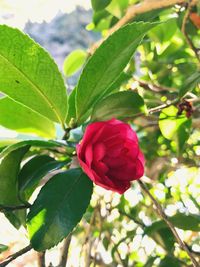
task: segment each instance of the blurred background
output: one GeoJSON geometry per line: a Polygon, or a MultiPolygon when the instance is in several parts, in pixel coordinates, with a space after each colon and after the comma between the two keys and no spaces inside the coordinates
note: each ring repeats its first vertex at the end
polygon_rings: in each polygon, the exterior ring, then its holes
{"type": "MultiPolygon", "coordinates": [[[[138,184],[133,183],[132,188],[122,196],[96,187],[91,204],[79,226],[74,230],[69,249],[67,267],[101,266],[172,267],[192,266],[187,254],[179,248],[172,233],[154,211],[152,202],[141,190],[138,184]]],[[[146,171],[144,180],[149,186],[151,193],[162,205],[166,213],[177,228],[180,235],[198,260],[200,253],[200,152],[199,85],[196,85],[187,96],[187,101],[191,101],[193,110],[189,117],[184,110],[180,121],[174,124],[173,117],[177,110],[167,110],[167,117],[159,121],[160,114],[137,118],[131,121],[140,138],[140,143],[146,159],[146,171]]],[[[52,56],[65,76],[69,91],[74,87],[80,74],[80,70],[67,77],[63,71],[63,65],[66,57],[77,48],[85,52],[95,43],[125,14],[128,6],[138,4],[143,1],[119,1],[115,0],[111,1],[111,6],[98,12],[93,10],[90,0],[78,0],[74,1],[60,0],[0,0],[0,24],[6,24],[24,31],[45,48],[52,56]]],[[[137,91],[143,96],[148,107],[153,108],[174,99],[188,79],[198,68],[198,63],[193,50],[189,47],[181,30],[184,17],[187,11],[187,1],[182,5],[177,5],[136,16],[133,20],[140,21],[168,20],[168,22],[156,28],[149,33],[128,66],[125,77],[119,86],[124,90],[130,88],[137,91]]],[[[1,212],[0,217],[0,245],[0,260],[26,246],[29,242],[27,238],[25,229],[16,230],[1,212]]],[[[195,47],[200,48],[200,34],[198,20],[199,9],[197,5],[191,10],[197,16],[195,21],[191,16],[188,20],[186,29],[195,47]]],[[[40,266],[40,255],[31,251],[11,263],[9,267],[27,267],[40,266]]],[[[63,248],[63,241],[58,247],[54,248],[46,253],[47,266],[58,266],[63,248]]],[[[0,126],[0,140],[7,139],[26,138],[25,133],[19,133],[0,126]]]]}

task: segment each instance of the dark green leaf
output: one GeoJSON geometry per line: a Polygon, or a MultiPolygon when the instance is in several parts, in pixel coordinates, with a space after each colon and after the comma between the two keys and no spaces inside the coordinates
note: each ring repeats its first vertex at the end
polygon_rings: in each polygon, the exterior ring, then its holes
{"type": "Polygon", "coordinates": [[[87,53],[84,50],[78,49],[70,53],[65,59],[63,66],[63,71],[66,76],[69,77],[76,73],[83,65],[85,62],[87,57],[87,53]]]}
{"type": "Polygon", "coordinates": [[[51,121],[21,104],[18,103],[7,97],[0,99],[0,125],[4,126],[6,128],[14,130],[18,132],[35,134],[43,137],[50,138],[55,138],[55,127],[52,121],[51,121]]]}
{"type": "Polygon", "coordinates": [[[181,267],[181,264],[178,259],[175,258],[171,256],[167,256],[160,262],[159,267],[181,267]]]}
{"type": "Polygon", "coordinates": [[[65,120],[67,109],[67,97],[64,82],[56,64],[45,50],[33,41],[29,36],[24,34],[17,29],[11,28],[5,25],[0,25],[0,91],[1,91],[16,101],[43,115],[49,119],[63,124],[65,120]]]}
{"type": "Polygon", "coordinates": [[[9,153],[2,161],[0,165],[0,186],[1,184],[0,191],[0,204],[9,206],[14,205],[14,206],[20,204],[20,202],[18,198],[18,190],[17,179],[20,167],[20,164],[26,152],[29,150],[30,146],[27,145],[25,146],[17,149],[9,153]]]}
{"type": "Polygon", "coordinates": [[[81,219],[89,204],[93,188],[91,180],[79,169],[73,169],[56,175],[50,179],[40,192],[29,213],[27,222],[28,230],[32,245],[35,250],[42,251],[51,248],[57,244],[70,233],[81,219]]]}
{"type": "Polygon", "coordinates": [[[93,112],[92,110],[91,120],[98,120],[96,121],[103,120],[107,120],[113,118],[117,118],[121,119],[131,117],[133,117],[135,114],[140,113],[145,111],[144,102],[141,96],[138,94],[134,92],[129,90],[130,91],[117,92],[119,93],[112,94],[98,102],[94,107],[93,112]]]}
{"type": "Polygon", "coordinates": [[[112,0],[91,0],[92,6],[92,8],[96,11],[102,10],[103,9],[107,6],[109,5],[112,0]]]}
{"type": "Polygon", "coordinates": [[[91,57],[88,61],[82,73],[78,84],[77,91],[76,101],[77,113],[77,117],[80,125],[84,121],[86,112],[104,95],[106,91],[109,87],[115,81],[126,66],[137,47],[140,43],[144,36],[146,32],[158,24],[145,23],[139,22],[141,23],[133,23],[125,26],[117,31],[108,38],[96,51],[91,57]]]}
{"type": "Polygon", "coordinates": [[[20,198],[26,201],[28,200],[38,185],[40,181],[44,176],[50,172],[61,168],[67,164],[67,162],[66,161],[62,162],[57,161],[53,158],[50,157],[46,155],[39,155],[41,156],[36,156],[34,157],[25,164],[21,170],[18,177],[19,189],[20,198]]]}
{"type": "MultiPolygon", "coordinates": [[[[0,203],[1,205],[14,206],[20,205],[23,203],[19,200],[18,195],[18,182],[17,180],[21,162],[26,152],[29,150],[30,146],[27,145],[25,146],[17,149],[9,153],[2,161],[0,167],[0,203]]],[[[23,223],[24,225],[25,217],[25,210],[16,210],[18,211],[9,212],[5,212],[6,217],[7,217],[12,224],[17,228],[19,228],[23,223]]]]}
{"type": "Polygon", "coordinates": [[[9,249],[9,247],[5,245],[1,244],[0,245],[0,253],[1,253],[9,249]]]}
{"type": "Polygon", "coordinates": [[[200,72],[196,72],[188,78],[185,83],[180,90],[179,95],[179,97],[183,97],[186,93],[192,90],[199,84],[200,84],[200,72]]]}

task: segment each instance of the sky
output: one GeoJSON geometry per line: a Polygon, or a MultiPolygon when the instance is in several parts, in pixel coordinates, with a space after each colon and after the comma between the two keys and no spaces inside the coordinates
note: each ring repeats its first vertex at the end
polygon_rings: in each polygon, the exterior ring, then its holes
{"type": "Polygon", "coordinates": [[[27,21],[29,20],[32,22],[39,22],[39,23],[44,21],[48,22],[52,20],[56,15],[60,11],[69,13],[73,11],[77,5],[82,6],[86,9],[88,9],[91,7],[90,0],[0,0],[0,24],[6,24],[10,26],[15,27],[22,29],[27,21]]]}

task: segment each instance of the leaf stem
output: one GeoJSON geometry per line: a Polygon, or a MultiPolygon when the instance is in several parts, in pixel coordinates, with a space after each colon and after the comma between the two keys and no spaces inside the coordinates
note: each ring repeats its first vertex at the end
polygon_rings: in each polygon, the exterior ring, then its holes
{"type": "Polygon", "coordinates": [[[187,253],[190,258],[192,262],[194,267],[199,267],[199,265],[198,263],[191,252],[188,248],[186,244],[182,241],[176,229],[173,224],[169,221],[167,216],[162,208],[162,207],[152,195],[149,191],[145,184],[142,181],[138,180],[138,182],[141,188],[149,197],[152,201],[156,208],[155,210],[158,214],[166,223],[172,232],[178,243],[180,247],[181,248],[187,253]]]}
{"type": "Polygon", "coordinates": [[[0,212],[8,211],[12,211],[24,209],[30,208],[31,205],[25,204],[27,205],[12,206],[8,206],[0,204],[0,212]]]}

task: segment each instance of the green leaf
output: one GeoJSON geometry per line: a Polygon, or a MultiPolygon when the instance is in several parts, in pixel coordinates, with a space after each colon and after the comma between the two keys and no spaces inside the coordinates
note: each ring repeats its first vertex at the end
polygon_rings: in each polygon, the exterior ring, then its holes
{"type": "Polygon", "coordinates": [[[129,2],[129,0],[112,0],[112,1],[106,9],[107,10],[114,16],[120,19],[123,15],[124,14],[126,9],[127,9],[129,2]]]}
{"type": "Polygon", "coordinates": [[[132,91],[124,91],[113,94],[112,94],[97,103],[94,107],[92,112],[91,119],[93,121],[107,120],[113,118],[117,118],[121,119],[131,117],[133,117],[135,114],[140,113],[145,111],[144,102],[141,96],[138,94],[132,91]]]}
{"type": "Polygon", "coordinates": [[[178,259],[177,259],[174,257],[170,255],[171,256],[167,256],[160,262],[159,267],[180,267],[182,266],[178,259]]]}
{"type": "Polygon", "coordinates": [[[169,217],[169,219],[173,224],[176,227],[185,230],[190,230],[195,232],[199,232],[200,230],[200,215],[195,214],[191,214],[187,215],[182,213],[177,213],[177,214],[171,217],[169,217]]]}
{"type": "Polygon", "coordinates": [[[46,155],[40,155],[34,157],[25,164],[21,170],[18,177],[20,199],[22,199],[26,202],[30,197],[38,185],[41,179],[49,173],[49,172],[57,170],[67,165],[67,161],[57,161],[53,158],[46,155]]]}
{"type": "Polygon", "coordinates": [[[200,71],[196,72],[187,79],[185,83],[180,90],[179,95],[179,97],[183,97],[186,93],[192,90],[199,84],[200,84],[200,72],[198,72],[200,71]]]}
{"type": "Polygon", "coordinates": [[[0,153],[0,160],[3,156],[4,157],[13,151],[19,148],[20,148],[24,147],[28,145],[29,146],[39,147],[46,148],[61,147],[65,147],[65,145],[66,144],[55,141],[35,140],[23,140],[25,141],[18,142],[7,147],[0,153]]]}
{"type": "Polygon", "coordinates": [[[17,179],[20,167],[20,164],[26,152],[29,150],[30,146],[27,145],[25,146],[17,149],[9,153],[2,161],[0,165],[0,186],[1,184],[0,191],[0,204],[4,205],[8,205],[8,206],[20,204],[20,202],[18,196],[18,192],[17,179]]]}
{"type": "Polygon", "coordinates": [[[71,76],[79,70],[85,62],[87,58],[87,54],[84,50],[78,49],[72,52],[65,58],[63,66],[63,71],[66,76],[69,77],[71,76]]]}
{"type": "MultiPolygon", "coordinates": [[[[175,227],[185,230],[189,230],[197,232],[200,231],[200,216],[195,214],[189,214],[187,215],[182,213],[178,213],[173,216],[167,218],[175,227]]],[[[145,232],[147,234],[152,233],[159,230],[160,229],[168,227],[164,221],[162,220],[160,220],[153,223],[150,226],[146,227],[145,232]]]]}
{"type": "Polygon", "coordinates": [[[92,6],[92,8],[96,11],[102,10],[103,9],[107,6],[109,5],[112,0],[91,0],[92,6]]]}
{"type": "Polygon", "coordinates": [[[175,106],[171,106],[162,110],[162,111],[159,118],[159,125],[162,135],[166,138],[170,140],[174,140],[178,144],[179,150],[182,150],[185,143],[189,137],[191,124],[191,119],[188,119],[184,114],[178,115],[178,110],[175,106]]]}
{"type": "Polygon", "coordinates": [[[4,126],[6,128],[14,130],[18,132],[34,134],[44,137],[49,138],[55,138],[55,127],[52,121],[51,121],[30,109],[25,106],[18,103],[7,97],[5,97],[0,99],[0,125],[4,126]]]}
{"type": "Polygon", "coordinates": [[[29,36],[21,32],[17,29],[11,28],[5,25],[0,25],[0,91],[7,95],[11,98],[20,103],[21,103],[51,120],[63,124],[65,120],[67,109],[67,97],[64,82],[56,64],[46,51],[32,40],[29,36]]]}
{"type": "Polygon", "coordinates": [[[156,23],[146,23],[141,22],[129,24],[121,28],[104,41],[103,43],[90,58],[87,63],[80,77],[77,88],[76,102],[77,112],[77,117],[80,125],[84,121],[85,115],[98,100],[104,95],[106,91],[109,87],[118,77],[126,66],[138,46],[142,40],[146,32],[158,24],[156,23]]]}
{"type": "Polygon", "coordinates": [[[131,78],[133,77],[129,74],[124,72],[123,71],[115,81],[116,82],[112,83],[110,87],[106,90],[105,95],[106,96],[113,92],[118,91],[119,91],[120,87],[125,83],[131,78]]]}
{"type": "Polygon", "coordinates": [[[9,249],[9,247],[5,245],[1,244],[0,245],[0,253],[1,253],[9,249]]]}
{"type": "Polygon", "coordinates": [[[93,188],[92,181],[79,169],[71,169],[71,170],[58,174],[51,178],[42,189],[33,205],[30,209],[30,213],[28,215],[27,225],[31,243],[34,249],[38,251],[42,251],[51,248],[57,244],[71,232],[81,219],[89,204],[93,188]]]}

